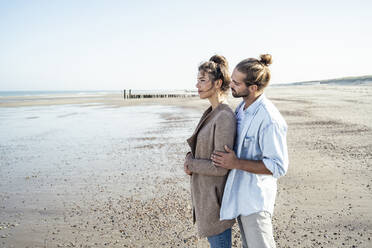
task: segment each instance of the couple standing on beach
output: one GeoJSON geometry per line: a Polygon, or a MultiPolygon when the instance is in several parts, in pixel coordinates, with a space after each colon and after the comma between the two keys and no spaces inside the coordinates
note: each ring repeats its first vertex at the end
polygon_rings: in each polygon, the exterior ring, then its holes
{"type": "Polygon", "coordinates": [[[230,79],[227,61],[223,56],[215,55],[208,61],[199,66],[198,80],[196,86],[201,99],[208,99],[211,105],[203,114],[193,134],[187,141],[192,151],[187,153],[184,164],[184,172],[191,176],[191,191],[193,207],[193,219],[197,224],[199,236],[207,238],[212,248],[231,247],[231,229],[237,219],[240,229],[242,245],[250,248],[275,247],[271,217],[273,212],[277,187],[276,180],[285,174],[288,168],[288,159],[286,139],[287,125],[277,108],[266,98],[264,91],[270,80],[270,71],[268,67],[272,62],[271,54],[260,55],[260,59],[251,58],[241,61],[235,68],[230,79]],[[243,101],[239,104],[234,113],[226,102],[227,93],[230,88],[234,97],[242,97],[243,101]]]}

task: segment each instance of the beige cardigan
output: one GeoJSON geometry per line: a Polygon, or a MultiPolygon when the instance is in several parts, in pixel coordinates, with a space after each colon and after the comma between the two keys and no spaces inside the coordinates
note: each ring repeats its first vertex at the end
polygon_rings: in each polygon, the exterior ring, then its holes
{"type": "Polygon", "coordinates": [[[213,151],[224,151],[224,144],[233,149],[234,142],[236,131],[236,120],[235,115],[228,105],[222,103],[216,107],[213,111],[211,107],[206,110],[200,120],[193,135],[187,141],[191,148],[192,158],[188,164],[188,168],[192,172],[191,181],[191,191],[193,207],[194,224],[196,220],[199,235],[202,237],[212,236],[220,233],[233,226],[235,220],[229,220],[219,221],[220,209],[224,188],[228,174],[228,170],[224,168],[214,166],[210,158],[213,151]]]}

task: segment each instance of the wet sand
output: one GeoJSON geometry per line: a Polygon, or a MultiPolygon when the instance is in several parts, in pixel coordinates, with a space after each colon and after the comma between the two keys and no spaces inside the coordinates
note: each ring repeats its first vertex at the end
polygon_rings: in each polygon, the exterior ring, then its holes
{"type": "MultiPolygon", "coordinates": [[[[57,99],[48,99],[36,97],[26,100],[19,97],[0,102],[1,122],[7,120],[17,111],[26,111],[16,123],[42,122],[46,115],[50,123],[61,122],[58,126],[45,125],[45,132],[22,133],[28,126],[19,126],[20,130],[12,131],[16,127],[6,126],[9,133],[7,142],[0,142],[0,247],[208,247],[207,240],[196,237],[196,228],[192,224],[188,178],[183,172],[183,158],[188,149],[185,139],[191,134],[203,110],[208,106],[208,102],[196,98],[170,99],[123,100],[119,94],[106,96],[78,98],[69,96],[57,99]],[[119,116],[133,112],[151,116],[149,123],[137,132],[132,132],[124,125],[113,125],[121,120],[119,116]],[[43,115],[50,108],[55,112],[43,115]],[[70,133],[72,126],[78,131],[70,133]],[[101,131],[94,132],[92,126],[101,131]],[[132,112],[124,110],[133,107],[132,112]]],[[[290,163],[288,174],[278,181],[278,193],[273,221],[277,247],[372,247],[372,193],[372,86],[351,86],[312,85],[306,86],[286,86],[269,88],[266,93],[280,109],[288,124],[288,144],[290,163]]],[[[235,225],[233,232],[233,247],[240,247],[238,229],[235,225]]],[[[229,99],[233,109],[238,103],[239,99],[229,99]]]]}

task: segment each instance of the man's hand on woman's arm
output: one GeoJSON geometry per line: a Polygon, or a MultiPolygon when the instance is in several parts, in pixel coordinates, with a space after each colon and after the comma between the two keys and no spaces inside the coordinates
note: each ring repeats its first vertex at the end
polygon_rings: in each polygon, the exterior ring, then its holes
{"type": "Polygon", "coordinates": [[[228,169],[237,169],[246,171],[251,173],[260,174],[265,174],[272,175],[272,171],[268,170],[264,163],[260,160],[256,161],[257,160],[250,160],[238,159],[236,156],[235,152],[225,145],[225,149],[226,153],[224,152],[214,152],[211,157],[212,160],[214,165],[228,169]]]}

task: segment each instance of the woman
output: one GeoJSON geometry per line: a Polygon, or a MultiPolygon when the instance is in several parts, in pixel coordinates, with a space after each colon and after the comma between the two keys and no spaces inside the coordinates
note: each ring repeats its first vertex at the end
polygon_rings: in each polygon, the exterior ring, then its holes
{"type": "Polygon", "coordinates": [[[227,169],[214,166],[210,158],[213,151],[224,151],[224,145],[233,148],[236,129],[236,121],[235,116],[231,108],[227,105],[226,98],[229,88],[230,80],[227,62],[223,56],[215,55],[209,61],[204,63],[199,66],[198,80],[196,86],[201,99],[208,99],[211,105],[203,114],[193,134],[187,141],[190,146],[191,150],[186,156],[184,166],[185,173],[191,176],[191,189],[193,209],[194,224],[196,220],[199,235],[202,237],[207,237],[212,248],[231,247],[231,228],[234,224],[234,220],[228,220],[220,221],[220,209],[224,188],[228,173],[227,169]]]}

